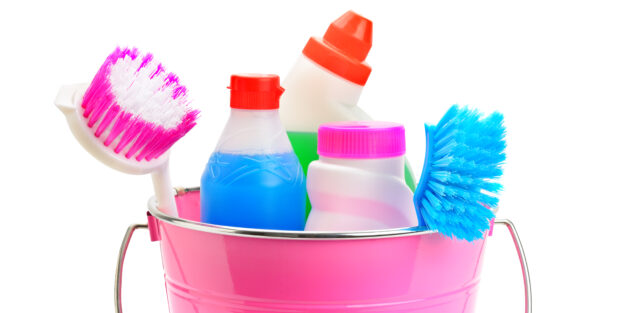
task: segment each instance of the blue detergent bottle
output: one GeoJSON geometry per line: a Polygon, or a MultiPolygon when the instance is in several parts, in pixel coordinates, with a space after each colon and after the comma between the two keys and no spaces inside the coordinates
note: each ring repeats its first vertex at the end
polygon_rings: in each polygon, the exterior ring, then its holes
{"type": "Polygon", "coordinates": [[[206,223],[240,227],[285,230],[303,230],[305,225],[305,212],[306,190],[305,177],[299,161],[293,150],[279,116],[279,99],[283,91],[277,75],[242,74],[231,76],[230,88],[231,92],[231,114],[214,152],[210,158],[201,179],[201,221],[206,223]]]}

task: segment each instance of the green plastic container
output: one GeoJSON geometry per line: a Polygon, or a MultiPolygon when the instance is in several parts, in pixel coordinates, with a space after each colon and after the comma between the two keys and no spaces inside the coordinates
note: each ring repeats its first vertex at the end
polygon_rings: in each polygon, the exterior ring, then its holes
{"type": "MultiPolygon", "coordinates": [[[[317,132],[320,124],[331,122],[373,120],[370,116],[357,106],[358,100],[372,70],[365,60],[372,45],[372,21],[352,11],[348,11],[329,25],[323,37],[310,37],[300,57],[283,82],[284,92],[280,101],[280,115],[294,150],[298,157],[306,175],[310,162],[318,159],[317,150],[317,132]]],[[[406,184],[414,191],[414,181],[410,168],[406,164],[405,172],[406,184]]],[[[310,213],[311,205],[307,199],[306,213],[310,213]]]]}

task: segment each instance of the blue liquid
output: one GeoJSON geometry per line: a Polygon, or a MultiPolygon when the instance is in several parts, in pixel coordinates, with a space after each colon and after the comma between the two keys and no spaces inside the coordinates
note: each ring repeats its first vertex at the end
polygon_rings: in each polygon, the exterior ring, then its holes
{"type": "Polygon", "coordinates": [[[303,230],[305,225],[305,209],[306,193],[305,176],[297,157],[293,152],[284,154],[256,155],[227,154],[216,152],[211,156],[202,177],[201,184],[201,221],[207,223],[240,227],[285,230],[303,230]]]}

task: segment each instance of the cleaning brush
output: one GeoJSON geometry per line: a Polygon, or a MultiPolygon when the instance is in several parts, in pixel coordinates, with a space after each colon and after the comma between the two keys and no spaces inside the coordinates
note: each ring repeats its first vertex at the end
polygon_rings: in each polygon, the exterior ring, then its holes
{"type": "Polygon", "coordinates": [[[89,85],[84,84],[63,86],[59,92],[55,102],[65,115],[75,137],[92,155],[109,166],[121,171],[132,174],[140,174],[151,173],[160,210],[172,215],[177,215],[168,169],[168,149],[188,132],[196,123],[198,111],[190,108],[186,94],[186,87],[180,84],[177,76],[172,73],[167,73],[161,63],[155,61],[151,53],[141,54],[137,49],[117,48],[107,58],[89,85]]]}
{"type": "Polygon", "coordinates": [[[495,112],[485,117],[477,110],[454,105],[446,113],[437,125],[425,125],[426,133],[426,157],[420,181],[414,193],[414,202],[419,219],[431,230],[435,230],[449,237],[471,241],[482,238],[485,231],[489,229],[490,222],[495,216],[494,212],[498,204],[497,194],[503,187],[498,181],[503,172],[502,167],[505,157],[505,131],[502,114],[495,112]]]}

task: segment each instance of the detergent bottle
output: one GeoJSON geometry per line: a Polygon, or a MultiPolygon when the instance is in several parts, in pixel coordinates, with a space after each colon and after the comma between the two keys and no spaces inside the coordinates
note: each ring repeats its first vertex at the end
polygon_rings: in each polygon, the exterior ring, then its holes
{"type": "Polygon", "coordinates": [[[305,203],[306,199],[305,178],[302,167],[293,151],[278,113],[279,99],[283,91],[277,75],[243,74],[232,75],[230,84],[231,94],[230,102],[231,114],[214,152],[211,156],[201,179],[201,221],[207,223],[240,227],[285,230],[303,230],[305,222],[305,203]]]}
{"type": "MultiPolygon", "coordinates": [[[[370,116],[357,106],[358,100],[371,72],[371,67],[364,61],[372,45],[372,22],[352,11],[348,11],[331,24],[322,38],[310,37],[301,56],[282,83],[286,90],[281,100],[280,114],[293,148],[306,172],[310,162],[318,159],[317,150],[317,130],[320,124],[330,122],[342,121],[371,120],[370,116]]],[[[405,177],[407,184],[412,191],[415,187],[415,181],[408,164],[405,169],[405,177]]],[[[312,206],[307,202],[307,213],[312,206]]]]}
{"type": "Polygon", "coordinates": [[[311,162],[308,169],[307,190],[312,209],[307,220],[305,229],[311,231],[353,231],[372,230],[418,226],[418,219],[413,200],[413,193],[405,183],[405,134],[403,125],[395,123],[371,121],[361,122],[342,122],[323,124],[318,130],[318,148],[319,160],[311,162]]]}

